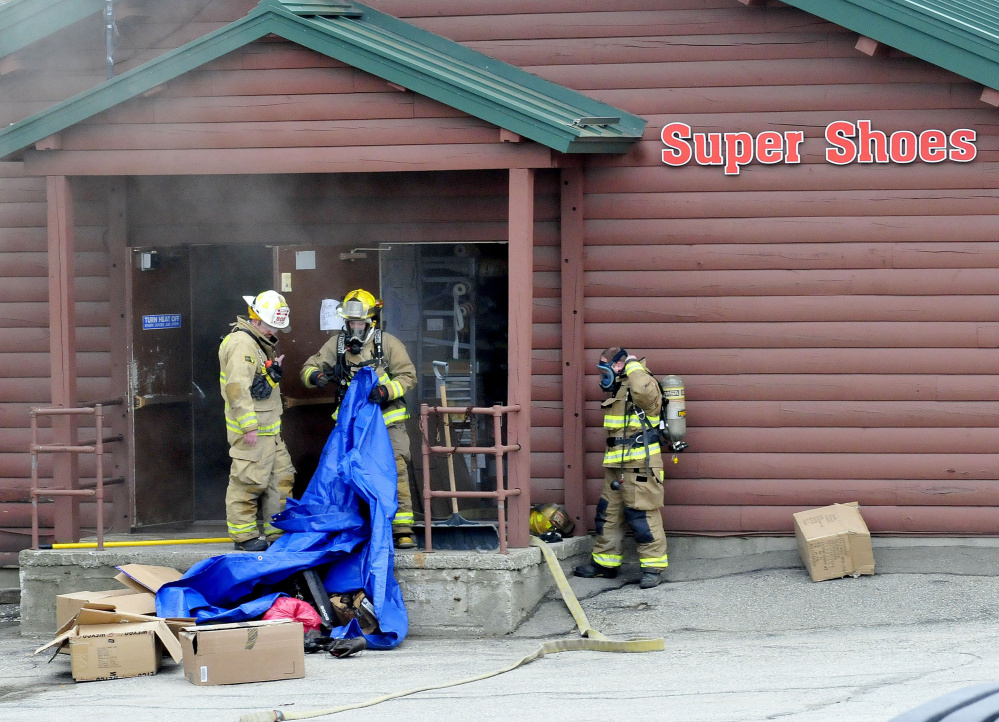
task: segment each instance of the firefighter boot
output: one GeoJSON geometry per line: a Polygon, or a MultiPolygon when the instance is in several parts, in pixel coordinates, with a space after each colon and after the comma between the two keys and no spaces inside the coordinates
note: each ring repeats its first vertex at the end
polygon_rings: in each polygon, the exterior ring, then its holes
{"type": "Polygon", "coordinates": [[[234,542],[235,550],[252,552],[265,551],[268,547],[268,543],[263,539],[258,537],[241,542],[234,542]]]}
{"type": "Polygon", "coordinates": [[[394,546],[398,549],[411,549],[416,547],[416,543],[412,537],[408,535],[394,537],[394,546]]]}
{"type": "Polygon", "coordinates": [[[607,567],[597,564],[591,561],[590,563],[576,567],[573,574],[578,577],[589,578],[606,578],[611,579],[616,578],[618,572],[618,568],[607,567]]]}
{"type": "Polygon", "coordinates": [[[659,571],[651,571],[645,570],[639,582],[640,589],[647,589],[656,587],[662,582],[659,571]]]}

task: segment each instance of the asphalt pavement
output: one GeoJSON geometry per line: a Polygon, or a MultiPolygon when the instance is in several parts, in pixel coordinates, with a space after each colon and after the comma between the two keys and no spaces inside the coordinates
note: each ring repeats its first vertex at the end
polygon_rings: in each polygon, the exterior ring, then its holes
{"type": "MultiPolygon", "coordinates": [[[[636,587],[637,569],[620,580],[571,580],[592,626],[613,638],[664,636],[666,651],[636,654],[567,652],[551,655],[486,680],[397,699],[324,719],[486,722],[490,720],[675,720],[679,722],[882,722],[935,697],[974,684],[999,681],[999,645],[995,643],[999,604],[999,577],[934,574],[889,574],[812,583],[803,569],[781,569],[731,575],[715,579],[669,583],[647,591],[636,587]]],[[[555,592],[517,632],[506,637],[471,640],[410,638],[393,651],[366,651],[348,660],[308,654],[305,679],[244,685],[201,687],[186,682],[179,667],[168,662],[157,676],[77,684],[70,677],[68,656],[29,655],[46,640],[20,637],[15,606],[0,606],[0,711],[16,722],[146,722],[237,721],[243,713],[269,709],[300,712],[336,707],[422,686],[473,677],[506,666],[534,651],[541,641],[575,636],[573,619],[555,592]]]]}

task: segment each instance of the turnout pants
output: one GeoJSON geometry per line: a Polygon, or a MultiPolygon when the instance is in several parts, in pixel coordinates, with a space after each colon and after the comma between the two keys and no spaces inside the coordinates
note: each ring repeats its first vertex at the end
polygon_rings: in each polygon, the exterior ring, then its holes
{"type": "Polygon", "coordinates": [[[414,521],[412,499],[409,480],[408,463],[411,458],[410,440],[404,423],[397,423],[387,427],[389,438],[393,449],[397,472],[398,510],[392,522],[393,536],[409,536],[413,534],[412,525],[414,521]]]}
{"type": "Polygon", "coordinates": [[[278,435],[258,436],[254,446],[247,445],[241,438],[229,448],[232,461],[226,499],[226,511],[228,532],[234,542],[243,542],[258,537],[257,515],[258,503],[262,509],[264,534],[270,542],[279,537],[284,532],[270,524],[271,516],[284,510],[286,497],[292,492],[295,472],[290,456],[284,443],[278,435]]]}
{"type": "Polygon", "coordinates": [[[657,571],[667,567],[667,546],[660,509],[663,503],[662,469],[651,469],[658,478],[649,478],[647,470],[638,468],[620,469],[605,467],[605,480],[595,517],[597,536],[592,556],[594,563],[605,567],[616,568],[622,565],[622,543],[627,524],[633,530],[637,545],[639,560],[643,571],[657,571]],[[610,485],[619,479],[622,485],[616,491],[610,485]]]}

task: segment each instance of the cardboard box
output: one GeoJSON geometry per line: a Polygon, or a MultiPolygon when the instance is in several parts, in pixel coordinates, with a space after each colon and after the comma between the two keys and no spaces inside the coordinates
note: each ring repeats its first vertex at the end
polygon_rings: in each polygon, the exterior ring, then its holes
{"type": "Polygon", "coordinates": [[[277,620],[196,626],[183,629],[179,639],[183,650],[184,673],[188,681],[196,685],[216,685],[304,678],[304,633],[302,623],[285,619],[277,620]]]}
{"type": "Polygon", "coordinates": [[[184,618],[175,618],[169,617],[164,619],[165,622],[175,638],[179,640],[182,629],[196,625],[196,619],[188,617],[184,618]]]}
{"type": "Polygon", "coordinates": [[[77,681],[89,681],[153,675],[159,670],[162,657],[157,637],[157,624],[148,622],[122,625],[95,625],[82,628],[77,635],[69,640],[72,677],[77,681]]]}
{"type": "Polygon", "coordinates": [[[155,674],[161,662],[163,648],[177,664],[183,660],[180,644],[163,620],[153,617],[95,609],[84,608],[59,631],[56,638],[33,653],[37,654],[47,649],[54,649],[50,662],[60,653],[70,654],[73,678],[79,681],[113,679],[155,674]]]}
{"type": "Polygon", "coordinates": [[[147,615],[155,614],[155,599],[153,594],[147,592],[137,593],[128,588],[110,591],[92,592],[87,591],[58,595],[56,601],[56,621],[57,627],[61,628],[79,612],[86,605],[88,608],[147,615]]]}
{"type": "Polygon", "coordinates": [[[873,575],[875,566],[869,531],[860,513],[857,501],[846,504],[838,504],[793,514],[794,527],[800,556],[813,581],[820,581],[848,576],[873,575]]]}
{"type": "Polygon", "coordinates": [[[135,564],[129,564],[117,567],[121,572],[114,578],[124,585],[124,588],[110,591],[82,591],[57,596],[56,605],[56,619],[57,627],[61,628],[85,606],[92,609],[147,615],[155,615],[155,594],[163,584],[179,579],[184,575],[174,568],[135,564]]]}

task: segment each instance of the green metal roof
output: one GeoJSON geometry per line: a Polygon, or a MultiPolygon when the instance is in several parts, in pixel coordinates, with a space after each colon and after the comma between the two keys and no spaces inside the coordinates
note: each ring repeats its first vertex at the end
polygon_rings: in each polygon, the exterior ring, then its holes
{"type": "Polygon", "coordinates": [[[101,10],[103,6],[103,0],[13,0],[0,6],[0,56],[1,58],[101,10]]]}
{"type": "Polygon", "coordinates": [[[274,34],[559,151],[570,153],[618,153],[627,151],[641,136],[647,121],[543,79],[357,3],[334,0],[263,0],[247,16],[0,131],[0,159],[267,35],[274,34]]]}
{"type": "Polygon", "coordinates": [[[982,84],[991,88],[999,88],[999,5],[993,0],[784,0],[788,4],[982,84]]]}

